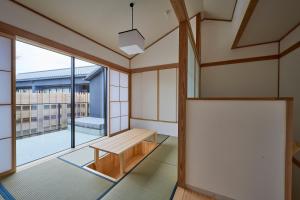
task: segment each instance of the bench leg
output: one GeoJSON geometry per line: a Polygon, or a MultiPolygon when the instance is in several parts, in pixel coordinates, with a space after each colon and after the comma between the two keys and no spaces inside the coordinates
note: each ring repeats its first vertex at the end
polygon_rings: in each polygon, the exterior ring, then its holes
{"type": "Polygon", "coordinates": [[[94,157],[96,168],[97,169],[98,168],[99,160],[99,150],[98,149],[94,149],[94,157]]]}
{"type": "Polygon", "coordinates": [[[120,153],[122,154],[119,154],[120,168],[120,175],[123,175],[125,172],[125,164],[124,157],[124,153],[120,153]]]}
{"type": "Polygon", "coordinates": [[[153,136],[153,142],[156,146],[157,142],[157,133],[154,133],[153,136]]]}

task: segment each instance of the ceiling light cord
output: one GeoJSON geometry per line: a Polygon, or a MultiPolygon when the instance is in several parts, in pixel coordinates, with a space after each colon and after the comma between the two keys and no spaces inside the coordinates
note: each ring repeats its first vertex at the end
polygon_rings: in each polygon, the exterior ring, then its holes
{"type": "Polygon", "coordinates": [[[132,31],[133,29],[133,9],[134,3],[130,3],[130,5],[132,13],[132,31]]]}

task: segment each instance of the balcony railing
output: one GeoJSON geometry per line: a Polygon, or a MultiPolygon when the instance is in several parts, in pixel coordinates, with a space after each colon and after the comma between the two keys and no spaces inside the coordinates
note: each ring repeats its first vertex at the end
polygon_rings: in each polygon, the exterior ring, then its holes
{"type": "MultiPolygon", "coordinates": [[[[63,130],[68,128],[68,121],[71,116],[71,103],[36,103],[34,104],[16,104],[16,138],[31,137],[29,136],[44,134],[56,131],[63,130]]],[[[85,117],[89,116],[89,102],[75,102],[75,118],[81,117],[85,117]]]]}

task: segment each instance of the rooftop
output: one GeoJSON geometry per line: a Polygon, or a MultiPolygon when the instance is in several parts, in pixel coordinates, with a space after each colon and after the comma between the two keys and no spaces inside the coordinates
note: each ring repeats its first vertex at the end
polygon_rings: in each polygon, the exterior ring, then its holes
{"type": "MultiPolygon", "coordinates": [[[[24,73],[20,73],[16,75],[16,80],[19,81],[37,80],[48,79],[54,79],[70,77],[71,75],[71,69],[69,68],[65,68],[61,69],[58,69],[41,71],[29,72],[24,73]]],[[[77,76],[87,76],[92,73],[92,74],[100,68],[102,67],[95,65],[91,65],[93,66],[76,67],[75,70],[76,77],[77,76]]]]}

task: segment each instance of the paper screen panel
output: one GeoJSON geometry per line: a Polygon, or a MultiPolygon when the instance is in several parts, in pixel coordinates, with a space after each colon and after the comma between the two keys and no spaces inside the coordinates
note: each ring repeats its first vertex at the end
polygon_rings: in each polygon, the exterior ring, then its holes
{"type": "Polygon", "coordinates": [[[171,121],[175,122],[176,120],[176,102],[177,98],[176,89],[177,91],[176,84],[176,69],[168,69],[164,70],[160,70],[159,73],[159,120],[167,121],[171,121]]]}
{"type": "Polygon", "coordinates": [[[11,40],[7,38],[3,37],[0,36],[0,70],[11,71],[11,53],[11,40]]]}
{"type": "Polygon", "coordinates": [[[120,86],[123,87],[128,87],[128,74],[122,73],[120,73],[120,86]]]}
{"type": "Polygon", "coordinates": [[[116,71],[112,70],[110,70],[110,85],[117,86],[121,85],[120,84],[119,82],[120,76],[119,78],[120,74],[120,73],[116,71]]]}
{"type": "Polygon", "coordinates": [[[121,119],[121,130],[128,129],[128,116],[122,116],[121,119]]]}
{"type": "Polygon", "coordinates": [[[7,138],[7,139],[0,140],[0,173],[2,173],[8,171],[12,168],[12,140],[11,138],[7,138]]]}
{"type": "Polygon", "coordinates": [[[11,72],[8,72],[0,71],[0,104],[10,104],[11,102],[11,72]]]}
{"type": "Polygon", "coordinates": [[[112,118],[110,119],[110,123],[111,127],[110,125],[111,131],[111,133],[115,133],[120,131],[120,119],[122,118],[118,117],[114,117],[116,118],[112,118]]]}
{"type": "Polygon", "coordinates": [[[120,100],[119,95],[120,97],[119,87],[111,86],[110,87],[110,101],[119,101],[120,100]]]}
{"type": "Polygon", "coordinates": [[[121,112],[120,103],[121,102],[111,102],[110,107],[111,118],[115,117],[119,117],[121,115],[120,110],[121,112]]]}
{"type": "Polygon", "coordinates": [[[128,101],[128,88],[122,88],[121,86],[120,91],[120,101],[128,101]]]}
{"type": "Polygon", "coordinates": [[[12,119],[11,110],[11,106],[0,106],[0,139],[11,137],[12,137],[12,132],[11,117],[12,119]]]}

